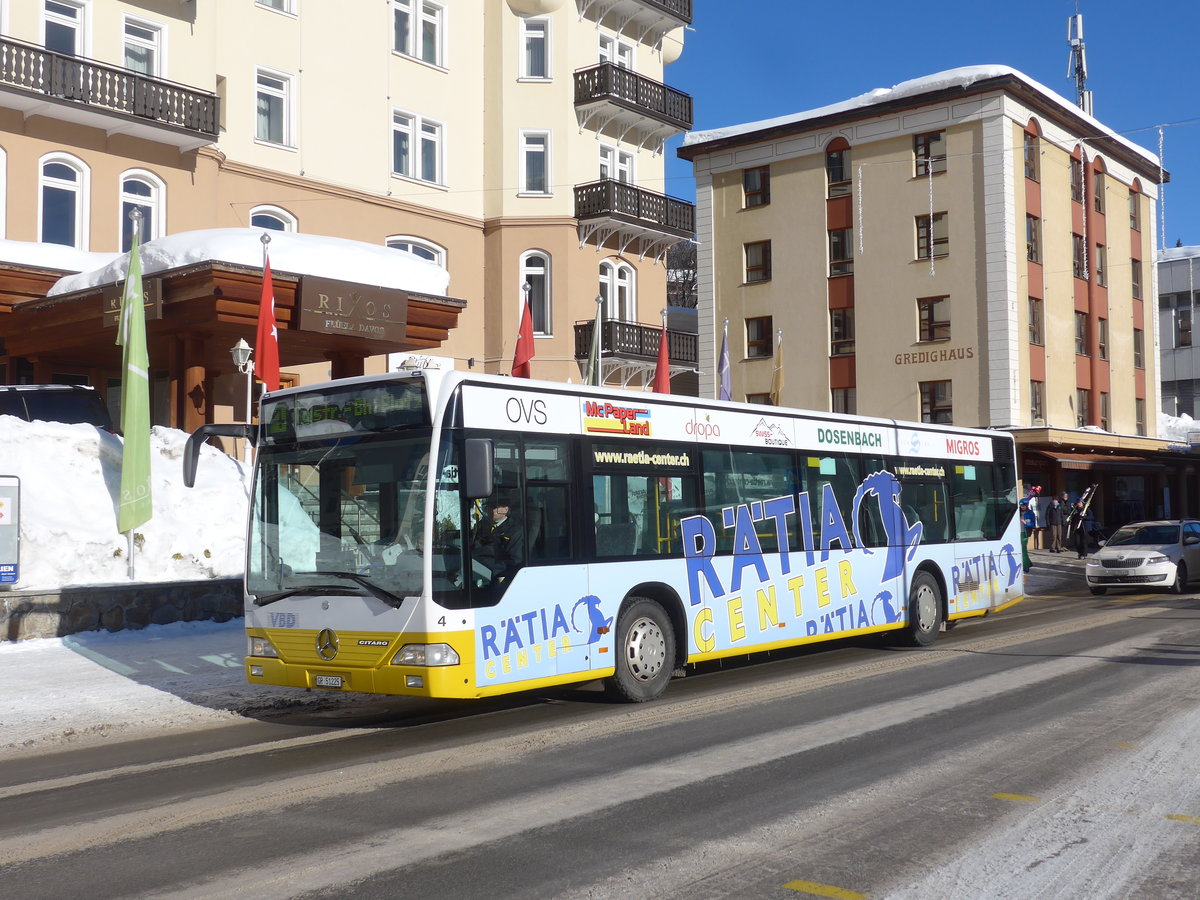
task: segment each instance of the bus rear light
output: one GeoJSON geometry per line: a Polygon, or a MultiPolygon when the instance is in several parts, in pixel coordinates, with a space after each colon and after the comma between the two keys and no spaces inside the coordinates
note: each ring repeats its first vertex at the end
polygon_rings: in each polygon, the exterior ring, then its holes
{"type": "Polygon", "coordinates": [[[460,664],[460,657],[450,645],[442,643],[435,644],[407,644],[402,647],[393,659],[393,665],[432,666],[451,666],[460,664]]]}
{"type": "Polygon", "coordinates": [[[272,658],[278,658],[279,654],[270,641],[264,638],[254,637],[250,637],[249,642],[249,656],[272,658]]]}

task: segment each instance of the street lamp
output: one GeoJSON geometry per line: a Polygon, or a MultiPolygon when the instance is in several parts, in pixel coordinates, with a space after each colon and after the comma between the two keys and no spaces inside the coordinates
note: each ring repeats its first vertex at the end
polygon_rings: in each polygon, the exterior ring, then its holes
{"type": "MultiPolygon", "coordinates": [[[[230,350],[232,361],[239,372],[246,376],[246,415],[247,423],[252,424],[253,416],[251,405],[252,399],[252,388],[254,365],[251,359],[253,351],[250,345],[240,337],[238,341],[230,350]]],[[[246,464],[250,465],[250,443],[248,439],[244,445],[243,460],[246,464]]]]}

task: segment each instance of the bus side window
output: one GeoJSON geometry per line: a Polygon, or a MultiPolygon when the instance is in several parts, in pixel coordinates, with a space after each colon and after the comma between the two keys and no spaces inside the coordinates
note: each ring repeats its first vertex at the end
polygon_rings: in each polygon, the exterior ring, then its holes
{"type": "MultiPolygon", "coordinates": [[[[722,449],[703,451],[705,513],[713,524],[717,537],[717,554],[728,554],[734,551],[734,529],[725,527],[723,509],[741,505],[795,495],[798,490],[792,453],[761,450],[722,449]]],[[[779,550],[776,519],[771,516],[763,516],[755,525],[761,549],[766,553],[779,550]]],[[[797,548],[795,516],[786,516],[790,548],[797,548]]]]}
{"type": "Polygon", "coordinates": [[[844,454],[832,454],[823,457],[809,456],[804,458],[806,474],[806,488],[808,492],[813,533],[811,546],[825,549],[836,547],[849,550],[853,548],[853,499],[859,484],[858,465],[857,460],[844,454]],[[833,503],[827,507],[826,498],[832,492],[833,503]]]}
{"type": "Polygon", "coordinates": [[[570,526],[570,481],[569,444],[563,440],[527,440],[524,449],[524,467],[527,502],[526,507],[526,545],[529,562],[570,558],[571,553],[570,526]]]}
{"type": "Polygon", "coordinates": [[[681,518],[694,511],[696,504],[695,482],[691,477],[632,474],[595,474],[593,478],[593,488],[596,554],[600,558],[609,557],[676,555],[683,551],[678,525],[681,518]]]}

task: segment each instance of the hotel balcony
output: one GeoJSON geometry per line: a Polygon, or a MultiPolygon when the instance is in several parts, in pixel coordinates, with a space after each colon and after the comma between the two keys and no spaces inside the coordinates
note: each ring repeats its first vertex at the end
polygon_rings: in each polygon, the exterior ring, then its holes
{"type": "Polygon", "coordinates": [[[693,122],[693,105],[691,96],[613,63],[606,62],[578,70],[574,74],[574,103],[580,127],[607,132],[620,140],[659,150],[667,137],[691,129],[693,122]]]}
{"type": "MultiPolygon", "coordinates": [[[[600,349],[601,383],[616,387],[637,389],[653,385],[661,337],[661,327],[615,320],[605,320],[601,322],[600,349]]],[[[693,332],[668,330],[668,357],[671,376],[696,372],[698,351],[698,335],[693,332]]],[[[595,326],[593,320],[575,323],[575,357],[580,367],[581,377],[585,377],[595,326]]]]}
{"type": "Polygon", "coordinates": [[[677,28],[692,24],[692,0],[577,0],[577,6],[581,18],[589,18],[598,24],[603,23],[618,33],[631,36],[641,41],[657,44],[664,34],[677,28]]]}
{"type": "Polygon", "coordinates": [[[217,141],[219,97],[212,93],[80,57],[62,54],[6,38],[0,38],[0,107],[19,110],[27,117],[42,116],[102,130],[111,135],[120,133],[177,147],[183,152],[217,141]]]}
{"type": "Polygon", "coordinates": [[[661,258],[672,245],[682,240],[691,239],[695,232],[695,207],[691,203],[640,188],[628,183],[610,179],[575,186],[575,215],[577,219],[581,246],[588,243],[620,252],[635,252],[644,257],[661,258]]]}

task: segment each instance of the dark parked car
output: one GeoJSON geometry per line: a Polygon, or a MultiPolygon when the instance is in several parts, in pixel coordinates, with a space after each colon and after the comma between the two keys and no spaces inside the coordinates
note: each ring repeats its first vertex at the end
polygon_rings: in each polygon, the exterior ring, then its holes
{"type": "Polygon", "coordinates": [[[47,421],[71,424],[90,424],[111,432],[116,431],[107,408],[93,388],[87,386],[67,385],[0,385],[0,415],[10,415],[28,421],[47,421]]]}

